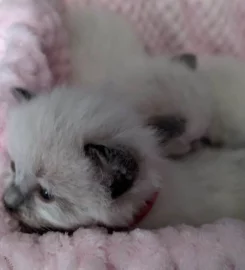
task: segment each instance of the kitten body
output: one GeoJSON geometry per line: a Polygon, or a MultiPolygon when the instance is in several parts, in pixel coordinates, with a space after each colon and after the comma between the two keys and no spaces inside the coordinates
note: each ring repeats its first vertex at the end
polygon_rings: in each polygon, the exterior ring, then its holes
{"type": "Polygon", "coordinates": [[[197,226],[205,224],[211,223],[221,218],[229,217],[245,220],[245,184],[244,180],[245,170],[245,150],[240,150],[222,149],[218,150],[212,149],[204,149],[182,160],[171,163],[169,170],[169,178],[163,179],[161,190],[155,204],[149,214],[138,226],[142,228],[155,229],[166,226],[185,224],[197,226]]]}

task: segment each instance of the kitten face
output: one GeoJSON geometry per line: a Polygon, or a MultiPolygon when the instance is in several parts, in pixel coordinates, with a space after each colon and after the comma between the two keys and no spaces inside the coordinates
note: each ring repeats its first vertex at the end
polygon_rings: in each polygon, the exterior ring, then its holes
{"type": "MultiPolygon", "coordinates": [[[[23,223],[35,229],[72,229],[82,226],[89,226],[95,224],[102,224],[108,226],[124,226],[128,224],[137,210],[157,188],[160,180],[166,172],[165,162],[160,156],[154,132],[148,127],[144,127],[138,115],[119,99],[100,94],[96,91],[84,91],[66,88],[53,90],[53,93],[37,97],[28,102],[24,102],[10,113],[7,129],[8,135],[8,149],[11,160],[12,176],[11,183],[4,193],[3,200],[6,206],[13,216],[23,223]]],[[[26,95],[29,99],[30,95],[26,95]]]]}
{"type": "Polygon", "coordinates": [[[120,75],[110,78],[110,86],[118,93],[127,98],[132,105],[146,120],[149,124],[154,126],[159,130],[158,134],[162,143],[163,151],[170,156],[182,156],[189,153],[193,150],[193,143],[206,135],[212,118],[213,108],[213,99],[210,91],[210,86],[203,75],[195,71],[198,66],[198,62],[195,55],[191,54],[183,54],[171,57],[162,56],[152,57],[139,61],[133,61],[127,67],[127,71],[124,70],[120,75]],[[167,139],[166,136],[171,138],[171,140],[167,139]]]}

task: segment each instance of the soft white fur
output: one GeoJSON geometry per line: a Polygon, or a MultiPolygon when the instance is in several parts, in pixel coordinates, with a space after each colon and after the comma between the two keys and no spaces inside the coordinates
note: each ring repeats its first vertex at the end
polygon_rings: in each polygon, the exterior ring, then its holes
{"type": "Polygon", "coordinates": [[[211,140],[215,143],[221,143],[227,146],[234,147],[245,147],[245,109],[244,111],[245,103],[245,63],[243,60],[232,57],[220,56],[198,56],[197,72],[197,76],[201,75],[208,84],[207,86],[212,88],[210,92],[214,102],[213,107],[212,120],[208,134],[211,140]]]}
{"type": "Polygon", "coordinates": [[[179,116],[185,119],[187,123],[186,132],[176,140],[174,140],[164,149],[171,154],[182,154],[190,151],[190,143],[195,140],[200,138],[206,132],[210,122],[211,112],[211,100],[208,92],[209,88],[202,81],[202,77],[197,75],[193,77],[193,71],[184,64],[173,61],[166,56],[156,57],[149,57],[144,50],[142,44],[133,30],[130,24],[121,16],[109,11],[92,7],[81,10],[77,5],[67,11],[66,19],[70,35],[70,41],[72,61],[72,69],[71,84],[76,85],[98,85],[99,91],[113,90],[133,104],[134,108],[144,116],[147,121],[150,117],[158,115],[170,115],[179,116]]]}
{"type": "Polygon", "coordinates": [[[16,174],[12,174],[13,180],[27,198],[19,210],[19,219],[34,228],[50,228],[68,229],[75,228],[81,225],[86,226],[101,223],[107,226],[125,226],[130,222],[135,212],[149,198],[159,185],[159,181],[167,169],[165,162],[160,156],[154,134],[152,130],[142,125],[142,119],[126,104],[111,96],[104,99],[103,92],[81,89],[77,89],[57,88],[52,93],[36,98],[27,104],[23,104],[11,112],[8,124],[8,148],[10,156],[16,165],[16,174]],[[112,147],[120,145],[133,151],[137,158],[140,170],[134,185],[128,192],[116,200],[112,200],[107,189],[103,186],[101,178],[95,176],[95,168],[91,160],[85,156],[83,147],[87,143],[101,144],[112,147]],[[38,194],[38,184],[49,191],[55,197],[53,202],[44,202],[38,194]]]}
{"type": "Polygon", "coordinates": [[[245,150],[218,150],[206,149],[180,161],[168,161],[160,156],[156,138],[153,132],[142,124],[143,120],[125,103],[112,94],[105,99],[102,92],[90,89],[81,91],[73,89],[69,92],[64,88],[55,90],[52,94],[41,96],[26,104],[22,104],[11,113],[8,128],[10,157],[15,161],[17,172],[13,180],[20,188],[23,193],[27,193],[31,201],[21,206],[19,219],[35,228],[50,228],[67,229],[98,224],[109,226],[124,226],[130,223],[134,215],[156,190],[160,192],[154,208],[139,226],[143,228],[158,228],[163,226],[184,223],[195,225],[211,222],[222,217],[245,218],[245,184],[244,180],[245,166],[245,150]],[[90,160],[84,156],[83,149],[84,144],[90,142],[114,146],[119,144],[134,150],[139,158],[140,163],[140,173],[132,189],[116,200],[112,200],[102,185],[101,180],[94,177],[93,171],[94,167],[90,160]],[[48,203],[42,202],[35,188],[39,185],[46,187],[55,197],[55,201],[48,203]],[[38,175],[40,168],[43,174],[38,175]]]}
{"type": "Polygon", "coordinates": [[[163,56],[149,58],[143,62],[142,59],[129,64],[128,68],[118,76],[111,78],[104,87],[105,91],[108,89],[116,92],[124,97],[147,120],[152,117],[159,116],[176,116],[186,120],[186,126],[185,131],[182,135],[166,144],[165,152],[169,154],[184,154],[191,150],[191,143],[206,134],[210,123],[212,111],[212,99],[203,77],[197,74],[193,75],[194,71],[188,68],[185,64],[170,60],[163,56]]]}
{"type": "MultiPolygon", "coordinates": [[[[96,50],[97,59],[101,59],[100,65],[93,66],[94,60],[76,62],[82,70],[97,71],[91,75],[101,74],[101,70],[108,70],[108,74],[103,73],[96,82],[105,81],[103,90],[116,91],[127,97],[145,118],[154,115],[179,114],[187,119],[187,132],[174,143],[174,149],[168,149],[175,151],[178,146],[185,152],[188,148],[188,142],[207,134],[212,140],[230,145],[241,145],[245,137],[243,125],[243,107],[245,99],[244,79],[245,66],[242,61],[229,57],[198,57],[198,66],[196,71],[191,70],[181,63],[174,62],[168,57],[149,58],[144,54],[138,41],[130,35],[130,38],[120,40],[133,40],[129,47],[125,46],[125,55],[116,51],[121,46],[117,46],[103,54],[101,48],[92,47],[96,50]],[[121,58],[121,66],[115,59],[115,55],[121,58]],[[87,61],[93,68],[86,69],[87,61]],[[100,54],[110,56],[103,59],[100,54]],[[100,67],[101,62],[105,69],[100,67]]],[[[226,216],[244,218],[244,162],[245,154],[243,150],[237,151],[223,150],[219,152],[212,150],[206,150],[178,163],[173,163],[170,167],[171,174],[166,178],[162,179],[163,188],[151,215],[140,225],[145,228],[156,228],[166,225],[184,222],[196,225],[212,221],[220,217],[226,216]]],[[[101,44],[104,37],[94,35],[93,44],[101,44]],[[100,42],[95,42],[97,36],[100,38],[100,42]]],[[[84,49],[84,55],[93,55],[89,43],[84,49]]],[[[94,82],[94,78],[87,75],[83,81],[89,78],[88,82],[94,82]]],[[[75,42],[76,48],[80,48],[81,44],[75,42]]],[[[75,59],[77,54],[73,49],[75,59]]],[[[74,70],[78,70],[76,65],[74,70]]]]}
{"type": "Polygon", "coordinates": [[[102,8],[96,7],[87,7],[82,9],[79,3],[75,3],[66,10],[65,17],[67,27],[70,41],[72,69],[71,83],[78,85],[92,83],[99,83],[103,80],[116,76],[126,69],[129,59],[132,64],[137,59],[141,59],[147,57],[143,44],[139,38],[131,25],[123,16],[102,8]]]}
{"type": "Polygon", "coordinates": [[[170,173],[168,177],[163,179],[161,192],[152,210],[139,226],[142,228],[153,229],[169,225],[175,225],[184,223],[194,225],[199,225],[213,222],[219,218],[228,217],[241,219],[245,219],[245,150],[235,150],[225,149],[221,150],[205,149],[185,159],[173,163],[169,168],[170,173]]]}

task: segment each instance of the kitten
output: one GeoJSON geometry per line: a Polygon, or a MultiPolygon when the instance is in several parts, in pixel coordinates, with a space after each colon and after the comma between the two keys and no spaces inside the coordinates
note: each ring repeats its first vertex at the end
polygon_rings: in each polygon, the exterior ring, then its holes
{"type": "Polygon", "coordinates": [[[145,117],[147,122],[154,125],[162,133],[170,119],[175,119],[173,124],[186,122],[186,131],[168,144],[164,143],[164,151],[172,156],[184,155],[193,149],[196,141],[203,137],[208,138],[208,142],[216,146],[225,145],[231,147],[244,147],[245,130],[242,124],[244,119],[243,108],[244,78],[245,63],[238,58],[219,56],[198,56],[186,53],[170,57],[166,55],[162,56],[150,57],[145,51],[141,41],[133,30],[132,26],[122,16],[100,8],[87,8],[83,9],[78,4],[67,9],[65,18],[70,38],[72,65],[72,74],[70,83],[77,86],[89,84],[105,85],[104,88],[113,87],[124,96],[128,97],[133,104],[145,117]],[[168,121],[164,121],[167,115],[168,121]]]}
{"type": "Polygon", "coordinates": [[[142,116],[145,120],[145,123],[151,125],[158,131],[159,139],[165,155],[174,156],[181,156],[193,150],[193,144],[206,134],[210,124],[213,106],[211,96],[209,92],[210,87],[208,87],[202,76],[194,75],[195,71],[189,66],[188,62],[176,61],[165,56],[160,56],[156,57],[150,57],[146,60],[136,61],[130,63],[126,71],[115,77],[111,77],[107,82],[100,84],[104,92],[111,89],[133,106],[142,116]],[[171,140],[166,141],[166,133],[170,134],[172,127],[171,140]]]}
{"type": "Polygon", "coordinates": [[[200,138],[206,131],[210,123],[211,107],[210,96],[208,92],[208,87],[203,87],[202,78],[193,77],[195,66],[191,58],[186,57],[179,61],[162,56],[151,57],[146,52],[139,38],[130,24],[121,15],[102,9],[97,9],[93,7],[83,9],[77,4],[67,10],[65,18],[70,38],[72,69],[70,84],[79,88],[82,84],[85,88],[89,85],[95,86],[100,90],[112,89],[122,96],[121,98],[126,98],[145,119],[146,124],[153,125],[158,131],[159,137],[163,144],[164,152],[172,156],[181,156],[192,150],[194,142],[200,138]],[[177,125],[172,134],[177,138],[166,143],[164,130],[168,130],[177,125]],[[179,131],[186,121],[185,132],[178,136],[179,131]]]}
{"type": "Polygon", "coordinates": [[[12,180],[4,195],[3,200],[7,210],[22,223],[34,229],[54,229],[65,230],[74,229],[81,226],[89,226],[102,224],[108,227],[125,226],[131,221],[135,213],[158,188],[161,180],[167,172],[167,161],[161,157],[154,131],[149,127],[145,126],[140,116],[126,103],[111,95],[104,99],[104,93],[96,90],[68,89],[64,87],[55,89],[52,93],[36,97],[24,89],[14,89],[15,96],[23,103],[11,111],[7,125],[8,143],[8,150],[11,158],[12,180]]]}

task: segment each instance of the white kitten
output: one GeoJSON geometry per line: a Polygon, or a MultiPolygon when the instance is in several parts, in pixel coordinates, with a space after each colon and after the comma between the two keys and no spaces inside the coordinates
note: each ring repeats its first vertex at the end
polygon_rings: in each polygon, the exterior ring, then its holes
{"type": "Polygon", "coordinates": [[[166,116],[168,119],[174,119],[174,122],[185,122],[184,128],[185,132],[181,129],[181,136],[176,136],[179,135],[179,130],[172,132],[177,138],[164,147],[165,151],[173,155],[181,155],[191,150],[191,143],[199,138],[206,133],[210,119],[211,113],[210,106],[211,100],[208,91],[209,89],[203,81],[201,77],[193,76],[193,64],[190,58],[184,59],[184,61],[174,61],[165,57],[149,57],[145,52],[142,44],[133,30],[131,25],[121,16],[109,11],[101,9],[91,8],[82,9],[78,4],[67,10],[66,22],[67,22],[71,42],[72,74],[70,83],[77,86],[86,85],[97,85],[99,91],[113,90],[122,95],[122,98],[126,98],[145,118],[146,123],[161,123],[161,133],[166,126],[166,116]]]}
{"type": "Polygon", "coordinates": [[[245,130],[243,126],[244,119],[243,106],[245,102],[245,62],[234,57],[214,56],[196,56],[189,54],[183,54],[172,58],[165,56],[152,58],[147,55],[140,41],[130,25],[124,18],[112,12],[103,9],[89,8],[83,9],[77,4],[67,10],[67,23],[70,34],[73,70],[71,80],[72,84],[114,84],[114,88],[132,101],[136,108],[145,115],[147,119],[166,115],[186,121],[186,132],[180,137],[170,143],[165,150],[172,154],[184,154],[191,149],[190,143],[203,136],[207,136],[213,144],[223,144],[227,146],[236,147],[244,146],[245,130]]]}
{"type": "Polygon", "coordinates": [[[11,112],[7,127],[8,137],[8,150],[11,158],[12,182],[4,194],[4,202],[7,209],[18,219],[23,223],[33,228],[40,229],[50,228],[67,230],[76,228],[80,226],[88,226],[102,224],[108,226],[126,226],[132,219],[135,213],[156,190],[167,169],[166,161],[160,157],[156,138],[154,133],[150,128],[145,126],[141,118],[125,103],[111,95],[105,99],[103,92],[88,90],[77,89],[57,88],[50,94],[34,97],[28,102],[31,97],[24,89],[16,89],[15,93],[18,98],[26,101],[11,112]]]}
{"type": "Polygon", "coordinates": [[[145,119],[145,122],[152,125],[159,131],[160,139],[162,134],[164,140],[169,133],[172,139],[167,142],[163,141],[164,151],[171,155],[181,155],[190,151],[192,147],[192,143],[199,139],[206,134],[210,124],[212,111],[212,99],[207,84],[199,74],[192,75],[195,71],[190,68],[184,63],[168,59],[164,56],[149,58],[144,61],[135,61],[128,66],[127,70],[123,72],[119,75],[110,79],[103,87],[104,92],[108,89],[116,92],[129,102],[145,119]],[[171,127],[175,125],[176,129],[171,133],[171,127]]]}

